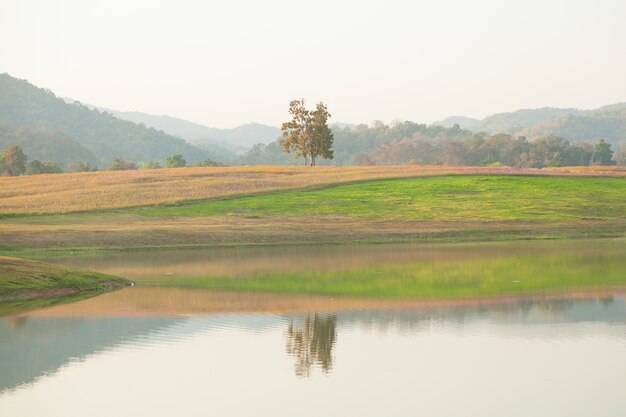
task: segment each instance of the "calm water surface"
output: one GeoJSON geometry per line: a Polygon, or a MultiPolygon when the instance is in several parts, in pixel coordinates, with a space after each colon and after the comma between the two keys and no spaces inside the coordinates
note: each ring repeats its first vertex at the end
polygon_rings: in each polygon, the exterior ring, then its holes
{"type": "MultiPolygon", "coordinates": [[[[623,290],[610,288],[516,297],[474,298],[467,300],[380,300],[300,295],[253,294],[172,288],[152,288],[140,285],[76,303],[0,318],[0,416],[209,416],[353,416],[505,416],[623,416],[626,409],[626,299],[623,290]]],[[[326,271],[347,268],[347,264],[369,265],[445,257],[446,249],[401,247],[327,248],[329,256],[315,264],[306,248],[247,250],[146,254],[67,257],[60,262],[131,276],[140,283],[213,268],[236,276],[261,270],[292,269],[299,263],[326,271]]],[[[490,248],[494,256],[516,256],[517,252],[544,254],[547,247],[505,245],[490,248]]],[[[490,251],[482,246],[450,252],[459,263],[490,251]]]]}

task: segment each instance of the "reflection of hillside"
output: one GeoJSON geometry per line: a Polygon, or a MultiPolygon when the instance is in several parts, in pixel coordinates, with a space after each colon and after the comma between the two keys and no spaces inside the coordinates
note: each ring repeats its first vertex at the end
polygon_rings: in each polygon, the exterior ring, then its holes
{"type": "Polygon", "coordinates": [[[394,327],[417,329],[435,322],[445,323],[455,326],[465,326],[485,320],[505,328],[513,326],[564,325],[591,323],[626,324],[626,299],[622,295],[611,297],[566,298],[547,300],[520,299],[498,304],[468,304],[456,306],[445,305],[416,309],[398,309],[383,311],[349,311],[337,313],[340,330],[342,326],[358,325],[383,330],[394,327]]]}
{"type": "Polygon", "coordinates": [[[41,376],[52,373],[74,360],[83,360],[96,353],[122,344],[139,345],[176,340],[186,340],[187,336],[210,330],[218,332],[228,328],[246,332],[256,332],[279,328],[285,331],[287,352],[296,360],[295,372],[306,377],[316,365],[327,373],[334,369],[333,350],[342,329],[355,328],[383,331],[392,330],[427,335],[431,327],[447,327],[470,333],[474,327],[487,324],[500,334],[548,339],[581,335],[605,334],[615,328],[615,336],[623,338],[622,326],[598,326],[598,324],[626,324],[626,306],[624,296],[616,294],[612,297],[602,293],[571,298],[534,299],[528,298],[470,300],[460,303],[450,301],[426,302],[407,302],[388,300],[348,300],[251,294],[197,292],[185,290],[145,289],[133,287],[82,302],[0,319],[0,391],[31,383],[41,376]],[[253,313],[249,312],[278,313],[282,315],[253,313]],[[307,314],[305,308],[319,313],[307,314]],[[191,315],[177,316],[184,312],[191,315]]]}
{"type": "Polygon", "coordinates": [[[296,357],[295,372],[297,376],[309,376],[312,365],[319,365],[324,372],[329,372],[332,368],[333,363],[332,350],[337,337],[336,324],[338,318],[334,315],[327,315],[315,313],[300,319],[292,319],[288,326],[286,335],[287,339],[287,353],[296,357]]]}
{"type": "Polygon", "coordinates": [[[20,317],[0,320],[0,392],[27,383],[31,383],[39,377],[53,372],[71,360],[82,360],[94,353],[135,338],[141,337],[181,320],[169,318],[93,318],[89,319],[73,318],[28,318],[20,317]]]}

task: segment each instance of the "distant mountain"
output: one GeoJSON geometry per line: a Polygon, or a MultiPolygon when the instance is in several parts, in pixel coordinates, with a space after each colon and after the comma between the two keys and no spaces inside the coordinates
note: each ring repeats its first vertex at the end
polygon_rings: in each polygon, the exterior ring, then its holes
{"type": "Polygon", "coordinates": [[[331,123],[329,126],[330,128],[335,130],[342,129],[347,129],[351,130],[356,128],[359,125],[351,123],[350,123],[334,122],[336,123],[331,123]]]}
{"type": "Polygon", "coordinates": [[[31,161],[35,159],[42,161],[53,161],[58,163],[67,168],[72,165],[76,165],[80,162],[87,163],[95,167],[99,162],[99,158],[79,143],[72,137],[61,131],[42,128],[31,128],[27,126],[5,125],[0,125],[0,152],[12,145],[17,145],[21,147],[31,161]]]}
{"type": "Polygon", "coordinates": [[[626,117],[626,102],[622,102],[604,106],[594,110],[589,111],[587,112],[599,117],[626,117]]]}
{"type": "Polygon", "coordinates": [[[480,120],[478,119],[462,116],[451,116],[439,121],[432,123],[435,125],[451,128],[455,125],[459,125],[462,129],[471,129],[475,126],[480,123],[480,120]]]}
{"type": "Polygon", "coordinates": [[[198,146],[205,145],[218,145],[235,152],[240,152],[246,150],[259,143],[267,144],[276,140],[280,135],[280,128],[256,123],[248,123],[235,128],[227,129],[214,128],[185,120],[168,116],[161,116],[138,112],[126,112],[106,109],[109,112],[120,119],[130,121],[160,130],[172,135],[180,137],[198,146]]]}
{"type": "MultiPolygon", "coordinates": [[[[248,123],[232,129],[214,129],[214,135],[208,138],[227,143],[244,147],[249,148],[259,143],[267,144],[272,142],[280,137],[280,129],[277,127],[254,123],[248,123]]],[[[194,143],[199,143],[203,140],[200,138],[189,140],[194,143]]]]}
{"type": "Polygon", "coordinates": [[[592,141],[601,137],[612,143],[626,142],[626,103],[618,103],[591,110],[583,110],[571,108],[556,108],[524,109],[513,112],[496,114],[480,120],[458,116],[450,117],[434,124],[449,127],[459,123],[461,128],[492,134],[497,133],[505,133],[517,136],[525,136],[530,139],[552,135],[562,137],[573,142],[582,141],[592,141]]]}
{"type": "Polygon", "coordinates": [[[539,109],[524,109],[513,112],[495,114],[480,121],[470,129],[477,132],[498,133],[504,133],[513,134],[527,127],[561,117],[566,116],[584,114],[584,111],[576,109],[565,109],[544,107],[539,109]]]}
{"type": "MultiPolygon", "coordinates": [[[[27,126],[34,130],[61,132],[65,137],[66,143],[69,137],[86,150],[91,158],[95,157],[99,166],[106,166],[116,157],[138,162],[153,160],[163,161],[171,154],[181,154],[190,163],[198,162],[212,156],[210,152],[192,145],[179,138],[174,137],[163,132],[127,121],[121,120],[108,113],[89,108],[78,103],[70,104],[55,96],[51,91],[35,87],[26,81],[11,77],[7,74],[0,74],[0,125],[27,126]]],[[[36,154],[39,150],[31,148],[31,153],[36,154]]],[[[56,158],[55,162],[67,162],[56,158]]],[[[83,158],[88,159],[86,153],[83,158]]]]}
{"type": "MultiPolygon", "coordinates": [[[[195,133],[211,128],[185,120],[164,115],[160,116],[139,112],[125,112],[97,106],[91,104],[83,103],[70,98],[64,97],[63,99],[66,103],[79,105],[95,110],[112,115],[121,120],[129,121],[145,127],[152,128],[165,133],[182,139],[191,142],[190,138],[195,137],[195,133]]],[[[212,159],[229,163],[236,157],[237,153],[246,151],[248,148],[236,146],[232,146],[226,143],[221,143],[216,140],[206,139],[193,144],[195,146],[209,152],[212,159]]]]}
{"type": "Polygon", "coordinates": [[[597,139],[605,139],[608,143],[617,144],[626,141],[626,115],[623,117],[618,117],[592,116],[568,116],[540,123],[523,129],[516,134],[519,136],[524,136],[531,138],[552,135],[562,137],[573,142],[584,141],[594,141],[597,139]]]}

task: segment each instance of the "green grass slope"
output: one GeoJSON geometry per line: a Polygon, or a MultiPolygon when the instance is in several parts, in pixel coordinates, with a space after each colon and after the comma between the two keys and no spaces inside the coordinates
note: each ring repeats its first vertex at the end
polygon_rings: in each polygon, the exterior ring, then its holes
{"type": "Polygon", "coordinates": [[[373,181],[306,191],[288,191],[261,195],[195,203],[179,207],[167,207],[139,210],[144,215],[211,216],[240,215],[251,216],[344,216],[371,219],[437,221],[501,221],[512,220],[535,221],[561,221],[590,219],[603,220],[626,219],[626,178],[580,178],[513,176],[444,176],[423,178],[373,181]]]}
{"type": "Polygon", "coordinates": [[[76,269],[63,267],[35,261],[17,258],[0,256],[0,315],[25,309],[45,306],[50,304],[82,298],[129,285],[129,280],[104,274],[76,269]]]}

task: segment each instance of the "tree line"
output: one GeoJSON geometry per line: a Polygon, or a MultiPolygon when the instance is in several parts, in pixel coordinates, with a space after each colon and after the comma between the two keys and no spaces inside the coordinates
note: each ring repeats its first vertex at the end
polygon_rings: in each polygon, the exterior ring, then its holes
{"type": "Polygon", "coordinates": [[[615,154],[610,144],[601,139],[594,144],[587,142],[572,143],[558,136],[546,136],[530,141],[523,137],[513,137],[507,134],[486,135],[478,134],[464,140],[444,139],[437,140],[419,135],[409,138],[398,139],[381,145],[371,152],[357,155],[354,160],[355,165],[386,165],[407,164],[440,165],[493,166],[499,165],[523,168],[537,168],[567,166],[611,165],[616,165],[617,161],[613,158],[615,154]]]}
{"type": "MultiPolygon", "coordinates": [[[[475,133],[457,126],[446,127],[408,122],[398,122],[386,125],[378,120],[369,125],[359,125],[352,127],[333,128],[332,156],[334,160],[320,160],[318,164],[329,165],[386,165],[409,164],[485,166],[489,165],[503,165],[515,167],[532,167],[539,168],[552,166],[583,165],[609,165],[613,164],[626,165],[626,143],[613,145],[603,140],[595,140],[591,142],[572,142],[557,136],[544,136],[530,140],[525,137],[506,134],[475,133]]],[[[234,164],[251,165],[291,165],[295,162],[293,157],[285,153],[284,141],[286,136],[284,131],[282,139],[267,145],[258,144],[236,160],[234,164]]]]}
{"type": "MultiPolygon", "coordinates": [[[[4,152],[0,153],[0,176],[12,176],[46,174],[55,174],[65,172],[60,164],[52,161],[40,161],[36,159],[29,162],[27,156],[20,146],[16,145],[11,145],[4,152]]],[[[124,170],[148,169],[171,168],[175,168],[188,166],[186,161],[181,154],[175,154],[166,158],[165,162],[162,166],[160,161],[152,160],[138,166],[136,163],[122,159],[118,157],[114,158],[111,164],[104,169],[107,170],[115,171],[124,170]]],[[[98,168],[87,162],[81,162],[76,165],[73,165],[69,171],[80,172],[98,171],[98,168]]],[[[202,161],[192,166],[221,166],[223,165],[210,159],[202,161]]]]}

